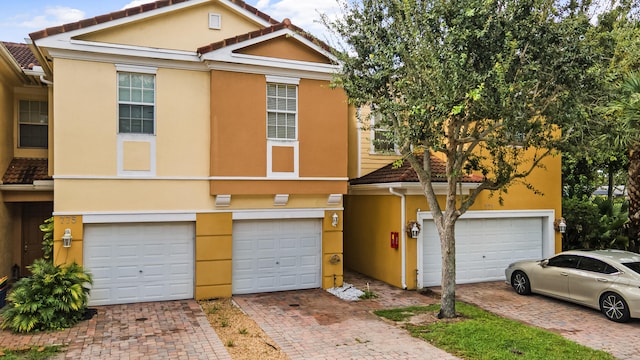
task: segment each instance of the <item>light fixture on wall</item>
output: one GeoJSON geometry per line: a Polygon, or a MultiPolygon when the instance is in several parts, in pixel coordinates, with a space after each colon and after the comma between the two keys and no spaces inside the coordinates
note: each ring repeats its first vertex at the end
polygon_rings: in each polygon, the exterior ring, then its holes
{"type": "Polygon", "coordinates": [[[420,225],[415,221],[410,221],[407,225],[406,230],[407,228],[407,234],[412,238],[418,238],[420,231],[420,225]]]}
{"type": "Polygon", "coordinates": [[[71,229],[67,228],[66,230],[65,228],[64,234],[62,237],[63,243],[63,247],[68,248],[71,246],[72,237],[71,233],[71,229]]]}
{"type": "Polygon", "coordinates": [[[556,220],[554,223],[555,230],[561,233],[562,234],[566,233],[567,226],[566,222],[564,218],[558,218],[560,219],[556,219],[556,220]]]}
{"type": "Polygon", "coordinates": [[[338,214],[334,212],[331,218],[332,218],[332,223],[330,224],[334,227],[337,227],[339,218],[338,214]]]}

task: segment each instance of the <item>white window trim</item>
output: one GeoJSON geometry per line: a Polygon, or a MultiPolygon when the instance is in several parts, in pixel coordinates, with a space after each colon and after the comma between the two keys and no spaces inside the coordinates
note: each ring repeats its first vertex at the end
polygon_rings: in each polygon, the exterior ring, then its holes
{"type": "Polygon", "coordinates": [[[377,151],[374,144],[376,131],[385,132],[392,131],[389,129],[384,129],[376,126],[375,116],[377,116],[372,112],[370,116],[370,155],[399,155],[399,150],[397,144],[394,143],[394,149],[389,151],[377,151]]]}
{"type": "Polygon", "coordinates": [[[277,83],[295,85],[299,85],[300,81],[300,78],[271,75],[265,75],[267,84],[268,83],[277,83]]]}
{"type": "Polygon", "coordinates": [[[216,30],[220,30],[221,28],[221,24],[222,18],[221,14],[217,13],[209,13],[208,19],[208,23],[209,29],[216,30]]]}
{"type": "Polygon", "coordinates": [[[134,134],[124,133],[122,134],[118,134],[117,139],[117,175],[121,177],[142,177],[144,178],[156,176],[156,136],[149,134],[134,134]],[[149,171],[137,171],[125,170],[123,169],[124,163],[124,151],[123,146],[124,142],[130,142],[128,141],[137,142],[148,142],[150,147],[149,171]]]}
{"type": "MultiPolygon", "coordinates": [[[[157,132],[157,126],[158,122],[157,115],[157,67],[153,67],[123,64],[115,64],[116,70],[116,90],[118,86],[118,73],[137,73],[155,76],[154,83],[154,101],[153,105],[154,115],[154,123],[153,134],[124,133],[120,133],[119,124],[119,109],[120,101],[116,95],[116,111],[118,115],[116,119],[117,123],[117,132],[118,136],[123,135],[138,135],[155,136],[157,132]]],[[[119,140],[119,160],[120,162],[121,148],[120,137],[119,140]]],[[[155,153],[155,139],[152,145],[155,153]]],[[[119,166],[118,171],[122,168],[119,166]]]]}
{"type": "Polygon", "coordinates": [[[27,146],[22,145],[21,136],[21,125],[47,126],[47,133],[49,133],[49,103],[48,99],[28,98],[17,98],[16,120],[16,131],[17,135],[16,142],[16,148],[20,149],[37,150],[44,150],[48,149],[49,145],[47,139],[47,146],[40,147],[40,146],[35,147],[27,146]],[[20,116],[20,101],[35,102],[45,102],[47,107],[47,124],[29,123],[22,123],[20,116]]]}
{"type": "Polygon", "coordinates": [[[281,140],[267,139],[267,178],[288,179],[295,179],[299,178],[299,142],[296,140],[281,140]],[[293,172],[276,172],[272,171],[273,167],[273,158],[272,151],[273,147],[292,147],[294,152],[294,168],[293,172]]]}

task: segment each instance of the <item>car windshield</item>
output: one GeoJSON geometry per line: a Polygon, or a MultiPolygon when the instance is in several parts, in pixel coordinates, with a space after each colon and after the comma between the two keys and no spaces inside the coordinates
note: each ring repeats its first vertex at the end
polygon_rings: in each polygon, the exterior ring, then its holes
{"type": "Polygon", "coordinates": [[[629,268],[635,272],[640,274],[640,262],[635,262],[631,263],[624,263],[622,264],[629,268]]]}

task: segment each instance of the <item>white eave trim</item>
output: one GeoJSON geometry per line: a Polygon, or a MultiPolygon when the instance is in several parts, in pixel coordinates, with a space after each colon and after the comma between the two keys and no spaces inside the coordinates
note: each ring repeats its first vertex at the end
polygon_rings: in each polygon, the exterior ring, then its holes
{"type": "Polygon", "coordinates": [[[96,60],[96,53],[105,56],[126,56],[150,59],[158,59],[175,61],[194,62],[201,63],[200,59],[195,51],[186,51],[138,46],[105,43],[80,40],[70,40],[65,42],[60,42],[50,45],[46,44],[38,44],[38,46],[47,48],[50,55],[54,57],[82,60],[96,60]]]}
{"type": "MultiPolygon", "coordinates": [[[[340,69],[340,65],[317,63],[286,59],[265,57],[236,53],[234,51],[282,36],[290,37],[295,39],[333,61],[338,62],[337,58],[332,54],[290,29],[286,28],[281,30],[251,39],[235,44],[229,45],[213,51],[201,55],[202,60],[260,66],[275,67],[305,71],[311,71],[332,74],[336,72],[340,69]]],[[[217,66],[214,63],[210,66],[217,66]]]]}
{"type": "MultiPolygon", "coordinates": [[[[406,195],[425,195],[419,182],[394,182],[392,183],[381,183],[369,184],[349,185],[348,191],[349,195],[381,195],[392,196],[389,192],[389,188],[392,188],[396,190],[404,190],[406,195]]],[[[433,183],[433,187],[436,195],[446,195],[448,186],[446,182],[433,183]]],[[[462,193],[466,194],[480,186],[480,183],[461,183],[462,193]]]]}
{"type": "Polygon", "coordinates": [[[30,184],[0,184],[0,190],[5,191],[53,191],[54,187],[53,184],[53,180],[37,180],[30,184]]]}
{"type": "Polygon", "coordinates": [[[234,4],[228,0],[220,0],[219,3],[226,6],[231,10],[242,15],[247,17],[253,21],[265,27],[269,27],[273,25],[268,21],[234,4]]]}

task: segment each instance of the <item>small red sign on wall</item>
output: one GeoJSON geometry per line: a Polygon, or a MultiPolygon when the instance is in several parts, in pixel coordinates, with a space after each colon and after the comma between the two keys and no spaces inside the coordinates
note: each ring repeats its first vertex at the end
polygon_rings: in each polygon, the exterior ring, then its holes
{"type": "Polygon", "coordinates": [[[390,244],[391,248],[398,249],[399,245],[399,233],[397,232],[391,232],[390,239],[390,244]]]}

